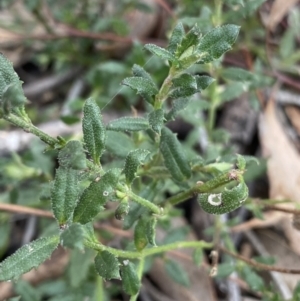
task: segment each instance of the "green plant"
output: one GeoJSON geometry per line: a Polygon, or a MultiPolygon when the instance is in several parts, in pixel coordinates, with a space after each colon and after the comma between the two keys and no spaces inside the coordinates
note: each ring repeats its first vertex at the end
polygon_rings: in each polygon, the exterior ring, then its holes
{"type": "Polygon", "coordinates": [[[58,224],[57,234],[39,238],[33,242],[24,246],[0,264],[0,280],[11,280],[37,266],[49,257],[59,244],[67,248],[83,250],[85,248],[96,251],[95,267],[99,275],[105,279],[122,279],[124,292],[132,296],[130,300],[136,300],[145,261],[148,257],[178,248],[193,248],[197,251],[213,247],[213,243],[202,241],[182,241],[156,245],[155,234],[157,223],[172,219],[172,207],[198,194],[199,205],[208,213],[219,214],[229,212],[241,206],[248,196],[248,190],[243,178],[247,160],[239,154],[236,158],[236,168],[233,167],[233,160],[229,163],[206,164],[203,159],[193,153],[187,156],[181,143],[166,125],[193,102],[191,96],[202,91],[212,84],[211,93],[215,93],[214,79],[207,75],[192,74],[191,68],[196,64],[211,64],[222,56],[226,51],[230,50],[238,35],[239,27],[235,25],[226,25],[214,28],[203,36],[197,25],[186,33],[180,22],[175,28],[166,49],[148,43],[144,48],[168,63],[169,72],[159,89],[150,75],[139,65],[132,66],[133,77],[125,78],[122,83],[131,88],[146,101],[149,111],[144,117],[136,117],[126,116],[112,121],[105,125],[102,120],[100,109],[93,99],[89,98],[84,104],[82,121],[83,141],[72,140],[68,141],[61,137],[51,137],[33,125],[25,111],[26,99],[22,91],[21,83],[11,64],[4,56],[0,54],[0,116],[7,121],[38,137],[52,149],[58,151],[58,167],[56,171],[54,181],[50,183],[52,210],[58,224]],[[98,241],[94,233],[92,222],[103,210],[108,200],[120,203],[115,210],[115,217],[124,221],[124,227],[128,229],[134,225],[134,247],[122,250],[106,246],[98,241]],[[118,156],[124,160],[118,160],[114,164],[105,158],[105,151],[111,142],[118,143],[118,156]],[[164,182],[179,192],[170,197],[161,194],[160,187],[164,182]],[[122,148],[122,143],[130,139],[132,144],[132,149],[122,148]]]}

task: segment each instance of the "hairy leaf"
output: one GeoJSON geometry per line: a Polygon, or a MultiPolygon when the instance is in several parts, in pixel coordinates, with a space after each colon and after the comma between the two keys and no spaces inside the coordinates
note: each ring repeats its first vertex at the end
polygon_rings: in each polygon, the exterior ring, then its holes
{"type": "Polygon", "coordinates": [[[120,203],[115,212],[115,218],[119,220],[124,220],[124,218],[129,212],[130,207],[127,201],[124,201],[120,203]]]}
{"type": "Polygon", "coordinates": [[[196,75],[195,77],[197,84],[197,89],[198,91],[205,90],[211,83],[215,81],[215,79],[209,76],[203,75],[202,76],[196,75]]]}
{"type": "Polygon", "coordinates": [[[171,61],[172,62],[176,60],[176,58],[172,53],[165,49],[153,44],[147,44],[143,47],[152,53],[153,54],[165,60],[171,61]]]}
{"type": "Polygon", "coordinates": [[[120,279],[119,264],[119,263],[116,257],[111,253],[107,251],[100,251],[95,258],[95,266],[96,270],[101,277],[107,280],[114,279],[120,279]]]}
{"type": "Polygon", "coordinates": [[[182,24],[183,23],[178,23],[174,29],[170,38],[168,48],[167,47],[168,51],[172,54],[175,54],[177,48],[180,44],[183,38],[185,33],[184,28],[182,24]]]}
{"type": "Polygon", "coordinates": [[[180,57],[180,55],[182,59],[182,55],[186,56],[192,54],[188,51],[186,50],[191,49],[196,49],[196,47],[198,44],[201,37],[201,33],[200,30],[196,24],[183,38],[181,42],[178,46],[176,51],[175,54],[176,57],[180,57]]]}
{"type": "Polygon", "coordinates": [[[148,242],[153,246],[156,246],[155,238],[156,236],[156,229],[157,219],[155,217],[152,217],[148,218],[146,226],[146,234],[148,242]]]}
{"type": "Polygon", "coordinates": [[[202,55],[201,60],[198,61],[198,63],[207,63],[219,58],[226,52],[232,48],[232,46],[236,40],[239,32],[240,27],[235,25],[227,24],[229,25],[224,25],[213,29],[206,34],[200,41],[198,47],[198,51],[200,51],[202,55]]]}
{"type": "Polygon", "coordinates": [[[123,260],[122,264],[120,268],[121,272],[123,290],[129,295],[135,295],[138,293],[140,286],[140,281],[137,274],[135,265],[128,260],[123,260]]]}
{"type": "Polygon", "coordinates": [[[134,234],[134,242],[135,246],[138,251],[142,251],[147,245],[148,244],[147,233],[147,222],[145,218],[140,218],[137,223],[135,227],[134,234]]]}
{"type": "Polygon", "coordinates": [[[241,155],[237,154],[237,165],[238,169],[243,170],[245,170],[246,166],[246,159],[241,155]]]}
{"type": "Polygon", "coordinates": [[[84,230],[83,225],[75,223],[72,223],[61,235],[61,244],[65,247],[72,249],[76,249],[83,250],[84,248],[85,228],[84,230]]]}
{"type": "Polygon", "coordinates": [[[111,169],[104,174],[101,179],[97,179],[90,184],[83,192],[75,209],[74,213],[73,222],[77,222],[81,224],[85,224],[89,222],[103,209],[103,205],[109,200],[109,196],[117,184],[120,172],[120,169],[111,169]]]}
{"type": "Polygon", "coordinates": [[[19,79],[18,74],[14,71],[12,63],[0,52],[0,107],[2,107],[3,112],[7,114],[11,112],[27,121],[30,121],[25,111],[24,106],[26,102],[26,98],[23,91],[22,87],[22,83],[19,79]]]}
{"type": "Polygon", "coordinates": [[[90,222],[102,209],[103,211],[103,206],[109,199],[110,194],[118,183],[119,172],[120,173],[119,169],[113,169],[106,172],[101,178],[94,181],[84,190],[76,207],[74,213],[73,222],[77,222],[83,224],[90,222]]]}
{"type": "Polygon", "coordinates": [[[125,78],[122,82],[123,85],[127,85],[128,86],[137,92],[137,94],[141,95],[145,100],[151,104],[155,103],[154,102],[153,96],[155,96],[158,92],[158,90],[153,81],[143,77],[128,77],[130,78],[125,78]]]}
{"type": "Polygon", "coordinates": [[[59,167],[56,171],[54,182],[51,190],[51,194],[52,208],[54,215],[60,225],[66,224],[70,218],[71,218],[78,199],[78,171],[68,168],[59,167]]]}
{"type": "Polygon", "coordinates": [[[48,237],[40,238],[28,244],[23,246],[19,249],[12,255],[0,263],[0,281],[4,281],[14,279],[18,277],[27,272],[33,268],[37,267],[43,262],[50,257],[52,253],[58,245],[59,241],[59,236],[48,237]]]}
{"type": "Polygon", "coordinates": [[[181,98],[173,100],[172,104],[172,108],[171,109],[165,116],[165,117],[167,121],[174,120],[175,120],[176,116],[178,115],[180,111],[184,110],[188,105],[190,101],[190,98],[181,98]]]}
{"type": "Polygon", "coordinates": [[[147,130],[149,127],[149,123],[147,119],[140,117],[121,117],[121,118],[111,121],[107,126],[107,130],[116,131],[136,131],[147,130]]]}
{"type": "Polygon", "coordinates": [[[179,77],[174,79],[173,82],[172,89],[169,95],[172,98],[188,97],[196,93],[197,91],[197,83],[195,77],[189,74],[185,73],[179,77]]]}
{"type": "Polygon", "coordinates": [[[86,102],[83,109],[84,115],[82,122],[83,132],[83,137],[85,145],[93,160],[95,164],[100,164],[100,158],[105,148],[106,136],[106,132],[105,127],[102,121],[102,117],[99,108],[93,99],[89,98],[86,102]]]}
{"type": "Polygon", "coordinates": [[[134,142],[133,142],[127,134],[120,132],[111,131],[107,131],[107,137],[106,146],[107,150],[109,153],[122,158],[125,158],[129,152],[130,151],[135,148],[134,142]]]}
{"type": "Polygon", "coordinates": [[[127,184],[130,185],[135,178],[138,167],[144,162],[150,153],[148,150],[141,149],[137,149],[132,151],[131,151],[126,158],[124,170],[125,175],[127,184]]]}
{"type": "Polygon", "coordinates": [[[245,183],[241,182],[236,186],[234,188],[230,189],[225,188],[223,192],[219,193],[207,193],[199,194],[198,201],[203,210],[209,213],[218,215],[230,212],[240,207],[248,197],[248,189],[245,183]]]}
{"type": "Polygon", "coordinates": [[[160,150],[163,156],[165,164],[174,179],[178,181],[183,181],[191,176],[191,169],[183,151],[180,143],[175,135],[167,128],[163,128],[162,130],[160,146],[160,150]]]}
{"type": "Polygon", "coordinates": [[[85,156],[83,148],[82,143],[76,140],[72,140],[67,143],[60,151],[58,155],[58,157],[59,165],[66,168],[71,168],[77,170],[81,170],[86,168],[86,156],[85,156]]]}
{"type": "Polygon", "coordinates": [[[155,83],[154,83],[152,78],[150,74],[147,72],[146,72],[144,68],[139,65],[135,64],[134,63],[132,70],[134,76],[137,77],[141,77],[146,79],[152,82],[155,87],[155,83]]]}
{"type": "Polygon", "coordinates": [[[153,111],[148,115],[148,117],[150,126],[153,131],[159,134],[160,134],[161,130],[162,126],[163,128],[164,117],[164,113],[163,109],[158,109],[153,111]]]}

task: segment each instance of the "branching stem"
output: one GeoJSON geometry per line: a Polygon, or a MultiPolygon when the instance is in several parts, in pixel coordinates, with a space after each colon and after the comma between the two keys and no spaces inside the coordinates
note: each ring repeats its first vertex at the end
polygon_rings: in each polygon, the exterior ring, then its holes
{"type": "Polygon", "coordinates": [[[50,136],[42,131],[36,127],[31,123],[21,119],[22,118],[15,116],[17,115],[9,114],[8,115],[4,115],[3,118],[4,119],[18,127],[22,128],[25,132],[31,133],[38,137],[41,140],[50,146],[54,148],[61,143],[56,139],[50,136]]]}
{"type": "Polygon", "coordinates": [[[203,241],[184,241],[172,243],[156,247],[149,248],[144,250],[140,252],[134,251],[126,251],[108,247],[100,243],[92,241],[85,241],[85,246],[94,250],[100,252],[105,250],[115,255],[116,257],[128,259],[140,259],[145,258],[149,256],[166,252],[176,249],[185,248],[198,248],[209,249],[213,247],[214,244],[203,241]]]}

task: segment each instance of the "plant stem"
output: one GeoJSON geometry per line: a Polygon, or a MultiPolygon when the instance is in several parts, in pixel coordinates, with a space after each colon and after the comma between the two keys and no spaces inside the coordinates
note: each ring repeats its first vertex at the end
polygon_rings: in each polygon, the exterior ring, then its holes
{"type": "Polygon", "coordinates": [[[4,119],[17,126],[18,127],[22,128],[25,132],[28,132],[33,134],[39,138],[44,142],[50,146],[54,148],[59,144],[58,140],[50,136],[39,129],[32,124],[12,114],[7,114],[9,115],[4,115],[3,118],[4,119]]]}
{"type": "Polygon", "coordinates": [[[97,242],[86,240],[85,242],[85,246],[94,250],[100,252],[105,250],[111,253],[117,257],[129,259],[140,259],[145,258],[149,256],[165,252],[176,249],[185,248],[199,248],[208,249],[213,247],[214,244],[203,241],[182,241],[156,247],[149,248],[144,250],[140,252],[134,251],[125,251],[105,246],[97,242]]]}
{"type": "Polygon", "coordinates": [[[168,95],[169,92],[172,85],[172,81],[173,79],[176,75],[174,68],[171,67],[168,75],[165,79],[158,93],[155,98],[154,108],[156,109],[160,109],[162,106],[163,102],[167,99],[168,95]]]}
{"type": "Polygon", "coordinates": [[[233,252],[227,249],[222,246],[219,246],[219,249],[229,255],[250,265],[255,268],[260,270],[275,271],[280,273],[293,274],[300,274],[300,269],[292,269],[264,264],[248,258],[233,252]]]}
{"type": "Polygon", "coordinates": [[[171,197],[165,200],[163,204],[167,204],[176,205],[198,194],[211,192],[215,189],[231,182],[235,181],[240,177],[241,171],[233,169],[210,180],[204,183],[199,183],[187,190],[171,197]]]}
{"type": "Polygon", "coordinates": [[[103,283],[103,278],[99,276],[98,276],[96,280],[96,286],[95,290],[94,295],[95,300],[100,301],[104,301],[105,299],[103,283]]]}
{"type": "Polygon", "coordinates": [[[128,198],[137,203],[138,203],[143,206],[148,208],[151,211],[156,214],[161,215],[163,213],[161,208],[147,200],[137,195],[127,188],[121,184],[117,184],[117,189],[126,194],[128,198]]]}
{"type": "Polygon", "coordinates": [[[213,25],[217,26],[220,26],[222,23],[222,7],[223,5],[222,0],[215,0],[215,8],[216,6],[214,22],[215,24],[213,25]]]}
{"type": "MultiPolygon", "coordinates": [[[[145,261],[143,257],[142,259],[140,259],[137,271],[138,276],[140,281],[142,280],[143,273],[145,261]]],[[[139,291],[136,295],[132,296],[131,297],[129,301],[136,301],[138,296],[139,296],[139,291]]]]}

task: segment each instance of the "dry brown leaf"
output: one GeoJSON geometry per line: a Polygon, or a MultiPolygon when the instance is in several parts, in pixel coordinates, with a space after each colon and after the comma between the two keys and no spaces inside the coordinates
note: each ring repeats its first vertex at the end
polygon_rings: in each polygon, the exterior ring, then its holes
{"type": "MultiPolygon", "coordinates": [[[[295,207],[295,203],[300,204],[300,156],[296,149],[285,133],[284,129],[276,115],[276,106],[273,100],[270,100],[264,112],[261,116],[259,124],[259,128],[260,140],[264,157],[268,158],[267,166],[267,170],[270,186],[270,198],[279,200],[288,199],[294,202],[294,203],[283,204],[286,207],[295,207]]],[[[291,244],[293,250],[300,254],[300,232],[292,228],[291,214],[282,213],[283,220],[282,218],[279,226],[284,226],[285,233],[291,244]]]]}
{"type": "Polygon", "coordinates": [[[273,5],[272,6],[270,14],[268,20],[268,28],[272,31],[278,24],[288,12],[299,0],[275,0],[273,5]]]}
{"type": "Polygon", "coordinates": [[[300,137],[300,108],[296,106],[291,105],[287,105],[286,107],[285,105],[285,111],[291,122],[293,126],[297,132],[300,137]]]}

